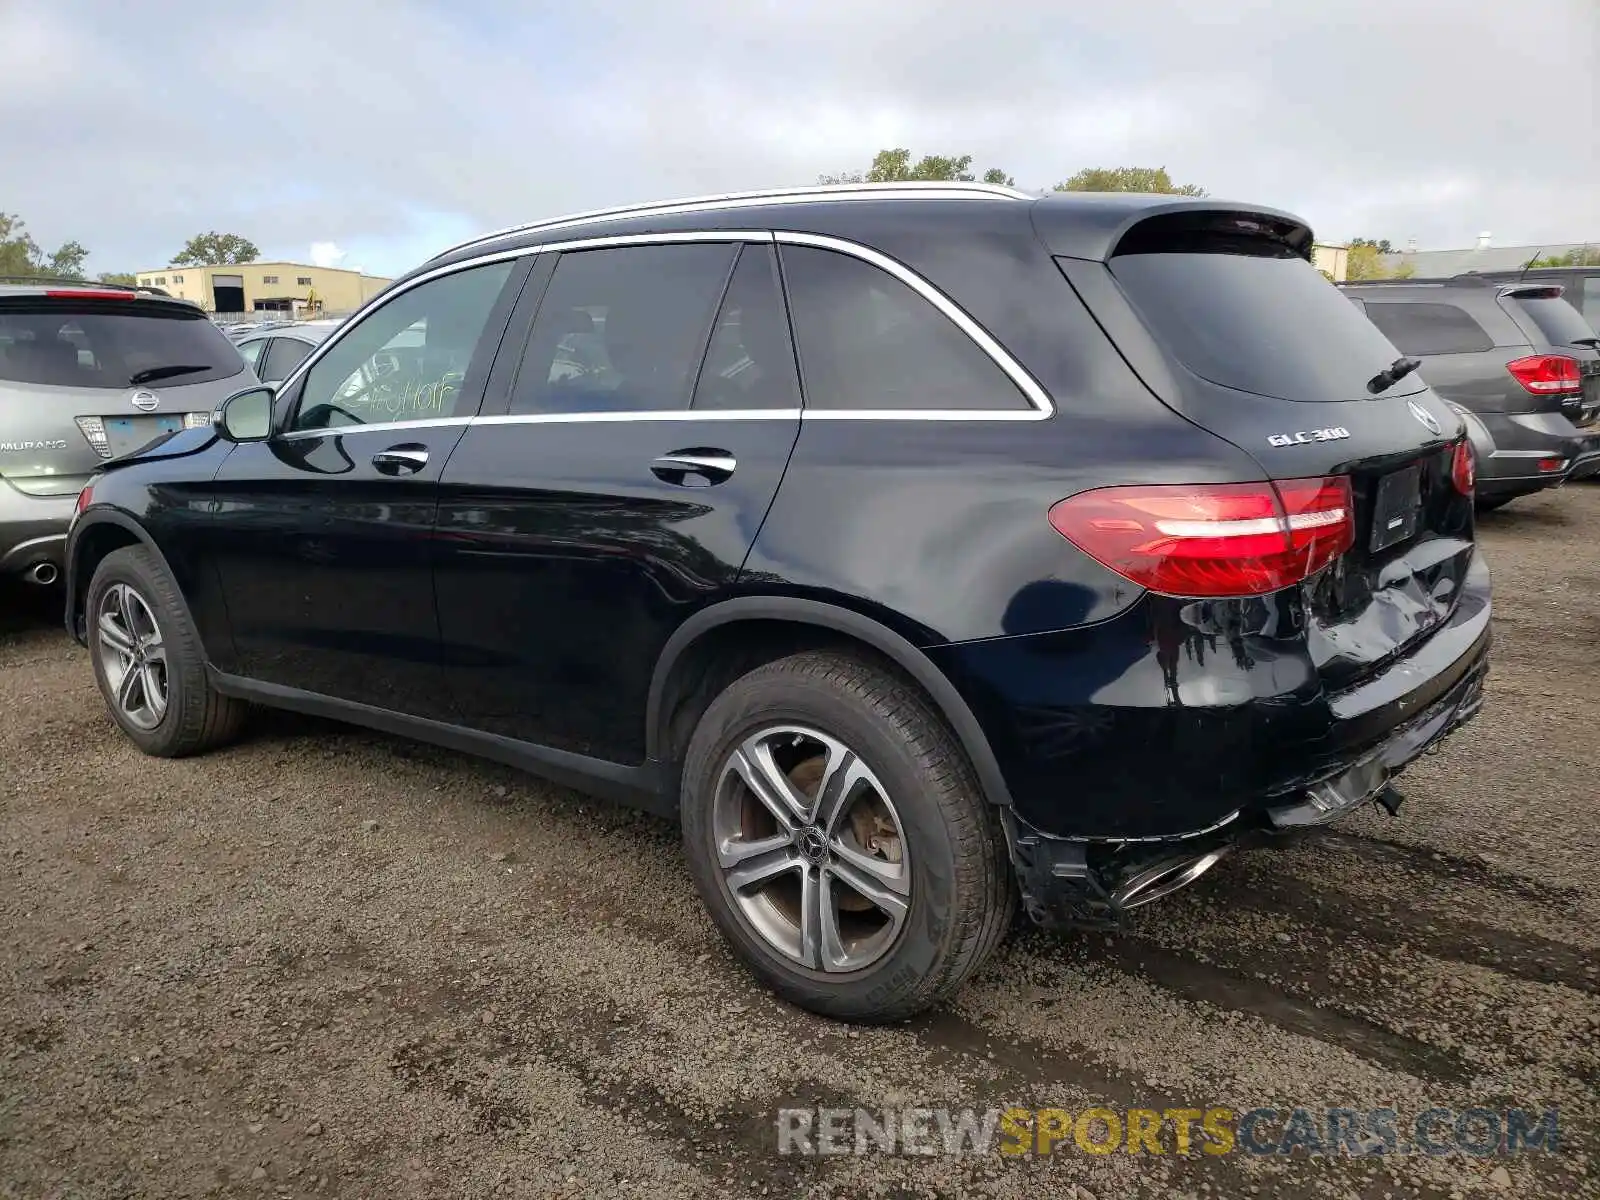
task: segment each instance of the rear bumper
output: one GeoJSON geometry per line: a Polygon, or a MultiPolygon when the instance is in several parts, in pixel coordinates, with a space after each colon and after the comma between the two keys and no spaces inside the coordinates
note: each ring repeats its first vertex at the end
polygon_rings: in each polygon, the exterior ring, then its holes
{"type": "MultiPolygon", "coordinates": [[[[1458,691],[1470,677],[1482,677],[1490,646],[1490,577],[1481,555],[1475,551],[1460,577],[1454,604],[1438,625],[1376,672],[1338,691],[1327,688],[1304,634],[1298,592],[1239,603],[1226,616],[1213,604],[1204,629],[1186,602],[1146,598],[1111,620],[1084,629],[948,645],[927,651],[975,713],[1004,776],[1018,822],[1041,836],[1083,842],[1182,841],[1233,825],[1266,822],[1269,810],[1299,803],[1310,790],[1381,754],[1387,776],[1405,765],[1407,742],[1393,740],[1458,691]],[[1252,621],[1257,632],[1221,633],[1224,620],[1252,621]]],[[[1374,611],[1371,621],[1350,628],[1349,639],[1378,637],[1385,617],[1374,611]]]]}
{"type": "Polygon", "coordinates": [[[42,563],[49,563],[59,572],[63,569],[66,532],[76,505],[76,496],[33,496],[18,490],[0,479],[0,575],[19,575],[42,563]]]}
{"type": "Polygon", "coordinates": [[[1580,461],[1587,461],[1585,475],[1600,467],[1600,438],[1577,428],[1562,413],[1477,413],[1468,425],[1477,455],[1477,491],[1483,498],[1504,498],[1532,493],[1580,476],[1574,474],[1580,461]],[[1552,459],[1561,465],[1547,470],[1552,459]]]}

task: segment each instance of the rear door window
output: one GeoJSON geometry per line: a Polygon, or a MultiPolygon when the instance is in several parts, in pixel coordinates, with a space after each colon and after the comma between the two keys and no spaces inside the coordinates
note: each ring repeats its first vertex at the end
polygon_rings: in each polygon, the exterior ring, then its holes
{"type": "MultiPolygon", "coordinates": [[[[1193,374],[1223,386],[1270,397],[1306,402],[1345,401],[1369,397],[1367,382],[1396,358],[1395,347],[1307,261],[1297,256],[1271,257],[1239,253],[1151,252],[1118,254],[1107,265],[1153,335],[1193,374]]],[[[1425,386],[1414,373],[1387,390],[1392,396],[1419,391],[1425,386]]]]}
{"type": "Polygon", "coordinates": [[[1006,373],[960,328],[919,293],[879,267],[850,255],[818,248],[785,245],[781,255],[808,410],[1001,410],[1029,408],[1029,402],[1006,373]]]}
{"type": "Polygon", "coordinates": [[[689,243],[570,251],[562,254],[538,310],[513,389],[510,414],[573,414],[686,409],[737,246],[730,243],[689,243]]]}
{"type": "Polygon", "coordinates": [[[206,382],[239,374],[243,365],[236,347],[198,310],[130,301],[76,302],[27,298],[0,303],[0,382],[70,387],[123,389],[142,385],[171,387],[206,382]]]}
{"type": "Polygon", "coordinates": [[[1466,310],[1454,304],[1430,302],[1386,302],[1370,297],[1365,314],[1404,355],[1439,355],[1481,352],[1493,349],[1495,341],[1466,310]]]}
{"type": "Polygon", "coordinates": [[[1595,337],[1596,333],[1582,313],[1562,296],[1508,298],[1504,303],[1521,309],[1533,323],[1546,341],[1555,346],[1567,346],[1584,342],[1595,337]]]}

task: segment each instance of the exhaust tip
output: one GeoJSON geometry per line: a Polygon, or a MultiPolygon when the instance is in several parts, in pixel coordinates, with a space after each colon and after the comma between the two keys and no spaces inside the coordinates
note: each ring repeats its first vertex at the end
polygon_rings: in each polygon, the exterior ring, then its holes
{"type": "Polygon", "coordinates": [[[46,561],[36,563],[24,572],[24,578],[27,582],[40,586],[48,586],[53,584],[59,579],[59,571],[53,563],[46,561]]]}
{"type": "Polygon", "coordinates": [[[1117,886],[1110,895],[1113,902],[1121,910],[1137,908],[1168,896],[1194,883],[1231,852],[1231,847],[1223,846],[1201,855],[1165,859],[1139,871],[1117,886]]]}

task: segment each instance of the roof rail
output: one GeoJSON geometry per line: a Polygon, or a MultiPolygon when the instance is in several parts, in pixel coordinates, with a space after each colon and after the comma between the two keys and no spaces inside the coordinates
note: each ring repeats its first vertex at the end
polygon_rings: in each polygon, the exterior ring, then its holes
{"type": "Polygon", "coordinates": [[[88,288],[99,290],[123,290],[136,292],[144,290],[135,285],[106,282],[60,276],[40,275],[0,275],[0,284],[12,284],[50,286],[68,286],[88,288]]]}
{"type": "Polygon", "coordinates": [[[887,198],[978,199],[982,198],[1035,199],[1033,195],[1016,187],[972,181],[909,181],[901,182],[822,185],[726,193],[642,203],[585,211],[509,227],[463,241],[437,253],[429,262],[462,249],[537,230],[548,230],[596,221],[619,220],[642,215],[672,215],[695,211],[745,207],[875,195],[887,198]]]}

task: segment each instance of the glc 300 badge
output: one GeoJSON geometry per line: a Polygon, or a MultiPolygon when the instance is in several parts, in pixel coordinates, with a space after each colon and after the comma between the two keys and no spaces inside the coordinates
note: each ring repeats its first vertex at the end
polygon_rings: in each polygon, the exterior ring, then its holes
{"type": "Polygon", "coordinates": [[[1269,435],[1267,439],[1269,445],[1276,447],[1285,447],[1294,445],[1326,442],[1347,439],[1351,437],[1350,431],[1343,427],[1329,427],[1312,430],[1269,435]]]}

